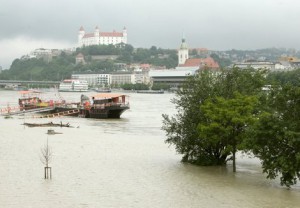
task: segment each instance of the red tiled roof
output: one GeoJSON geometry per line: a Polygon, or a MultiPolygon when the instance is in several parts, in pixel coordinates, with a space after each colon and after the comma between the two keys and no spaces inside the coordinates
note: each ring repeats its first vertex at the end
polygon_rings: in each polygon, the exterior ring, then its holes
{"type": "MultiPolygon", "coordinates": [[[[100,37],[123,37],[123,33],[119,32],[101,32],[99,33],[100,37]]],[[[94,37],[94,33],[88,33],[84,35],[83,38],[87,38],[94,37]]]]}
{"type": "Polygon", "coordinates": [[[150,68],[150,64],[140,64],[140,67],[143,68],[150,68]]]}
{"type": "Polygon", "coordinates": [[[123,37],[123,33],[119,32],[100,32],[100,36],[109,37],[123,37]]]}
{"type": "Polygon", "coordinates": [[[180,65],[186,67],[200,66],[201,64],[201,59],[199,58],[197,59],[187,59],[185,63],[186,64],[180,65]]]}
{"type": "Polygon", "coordinates": [[[219,68],[219,64],[212,58],[210,57],[206,57],[208,58],[203,59],[203,61],[207,67],[214,68],[219,68]]]}
{"type": "Polygon", "coordinates": [[[94,33],[87,33],[82,37],[85,38],[94,37],[94,33]]]}
{"type": "Polygon", "coordinates": [[[212,68],[219,68],[219,64],[216,62],[215,62],[213,58],[209,57],[205,58],[202,59],[200,58],[194,59],[187,59],[185,63],[185,64],[179,66],[185,67],[189,67],[206,66],[212,68]]]}

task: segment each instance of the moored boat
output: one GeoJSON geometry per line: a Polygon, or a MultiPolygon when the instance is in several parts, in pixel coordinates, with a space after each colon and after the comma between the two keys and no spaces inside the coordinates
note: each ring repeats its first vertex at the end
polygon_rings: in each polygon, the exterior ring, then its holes
{"type": "Polygon", "coordinates": [[[41,100],[40,96],[40,92],[30,91],[31,90],[27,90],[25,91],[21,91],[19,92],[21,96],[18,101],[19,105],[21,111],[26,110],[30,110],[30,109],[46,107],[50,106],[51,103],[53,103],[53,101],[45,101],[41,100]]]}
{"type": "Polygon", "coordinates": [[[130,108],[128,98],[128,96],[123,94],[101,93],[100,93],[93,96],[91,102],[86,96],[82,95],[81,100],[82,106],[83,106],[80,112],[79,116],[87,118],[120,118],[120,117],[122,113],[130,108]]]}
{"type": "Polygon", "coordinates": [[[88,82],[85,80],[67,79],[65,79],[60,83],[59,88],[58,90],[62,92],[87,92],[88,90],[88,82]]]}

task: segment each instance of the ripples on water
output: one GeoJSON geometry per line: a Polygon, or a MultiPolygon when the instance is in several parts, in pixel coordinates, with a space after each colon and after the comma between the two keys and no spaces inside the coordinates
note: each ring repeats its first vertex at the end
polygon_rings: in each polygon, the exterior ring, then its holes
{"type": "MultiPolygon", "coordinates": [[[[22,125],[24,121],[23,117],[10,119],[0,118],[0,207],[89,207],[298,207],[300,202],[300,190],[298,186],[290,190],[280,187],[278,181],[269,181],[262,175],[259,160],[240,157],[238,161],[237,174],[232,174],[230,164],[226,167],[199,167],[180,163],[181,156],[176,154],[175,150],[164,143],[165,136],[161,128],[162,119],[161,114],[171,114],[175,112],[173,105],[169,102],[173,95],[169,94],[148,95],[144,94],[130,94],[131,109],[125,112],[119,120],[110,119],[106,120],[85,119],[70,117],[64,117],[52,119],[30,119],[26,118],[25,122],[68,122],[76,128],[54,128],[63,134],[47,136],[47,128],[29,128],[22,125]],[[40,148],[46,143],[47,137],[54,154],[53,160],[51,164],[53,171],[53,180],[43,180],[43,166],[39,160],[40,148]]],[[[8,101],[12,105],[17,103],[18,94],[13,92],[0,91],[1,99],[0,105],[6,106],[8,101]]],[[[72,99],[78,102],[80,94],[64,93],[63,96],[68,100],[72,99]]],[[[53,96],[47,93],[47,97],[53,96]]]]}

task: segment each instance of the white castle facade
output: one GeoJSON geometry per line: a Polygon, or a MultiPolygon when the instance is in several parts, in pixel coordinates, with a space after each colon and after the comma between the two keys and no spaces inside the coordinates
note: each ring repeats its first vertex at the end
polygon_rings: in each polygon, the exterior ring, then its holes
{"type": "Polygon", "coordinates": [[[86,33],[83,27],[81,26],[78,33],[78,44],[81,48],[82,46],[99,45],[107,45],[111,44],[114,45],[122,43],[127,44],[127,31],[125,27],[124,27],[122,32],[115,32],[117,31],[109,32],[101,32],[97,25],[94,32],[90,33],[86,33]]]}

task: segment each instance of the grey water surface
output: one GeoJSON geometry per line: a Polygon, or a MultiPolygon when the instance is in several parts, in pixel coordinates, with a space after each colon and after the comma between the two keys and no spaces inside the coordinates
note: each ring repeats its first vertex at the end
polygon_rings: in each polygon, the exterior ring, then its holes
{"type": "MultiPolygon", "coordinates": [[[[237,173],[232,173],[230,164],[226,167],[199,167],[181,163],[181,155],[177,154],[174,148],[165,143],[165,133],[161,130],[163,113],[172,114],[176,112],[174,106],[170,101],[174,94],[143,94],[129,93],[130,109],[123,114],[119,120],[112,119],[102,120],[71,117],[64,117],[48,119],[32,119],[30,115],[16,116],[10,119],[0,118],[0,207],[7,208],[32,208],[55,207],[59,208],[96,207],[181,207],[300,207],[300,187],[296,186],[289,190],[280,186],[278,180],[269,181],[262,172],[260,163],[257,159],[240,156],[237,161],[237,173]],[[53,152],[53,159],[50,164],[53,176],[52,180],[43,180],[43,165],[40,160],[41,150],[48,140],[53,152]],[[66,128],[54,127],[56,131],[64,134],[46,135],[48,127],[38,127],[30,128],[22,125],[24,121],[33,123],[58,122],[69,123],[76,128],[66,128]]],[[[0,91],[0,106],[4,109],[7,105],[16,106],[19,94],[15,91],[0,91]]],[[[81,93],[60,93],[68,101],[79,101],[81,93]]],[[[55,99],[58,95],[53,91],[41,94],[47,99],[51,98],[55,99]]]]}

